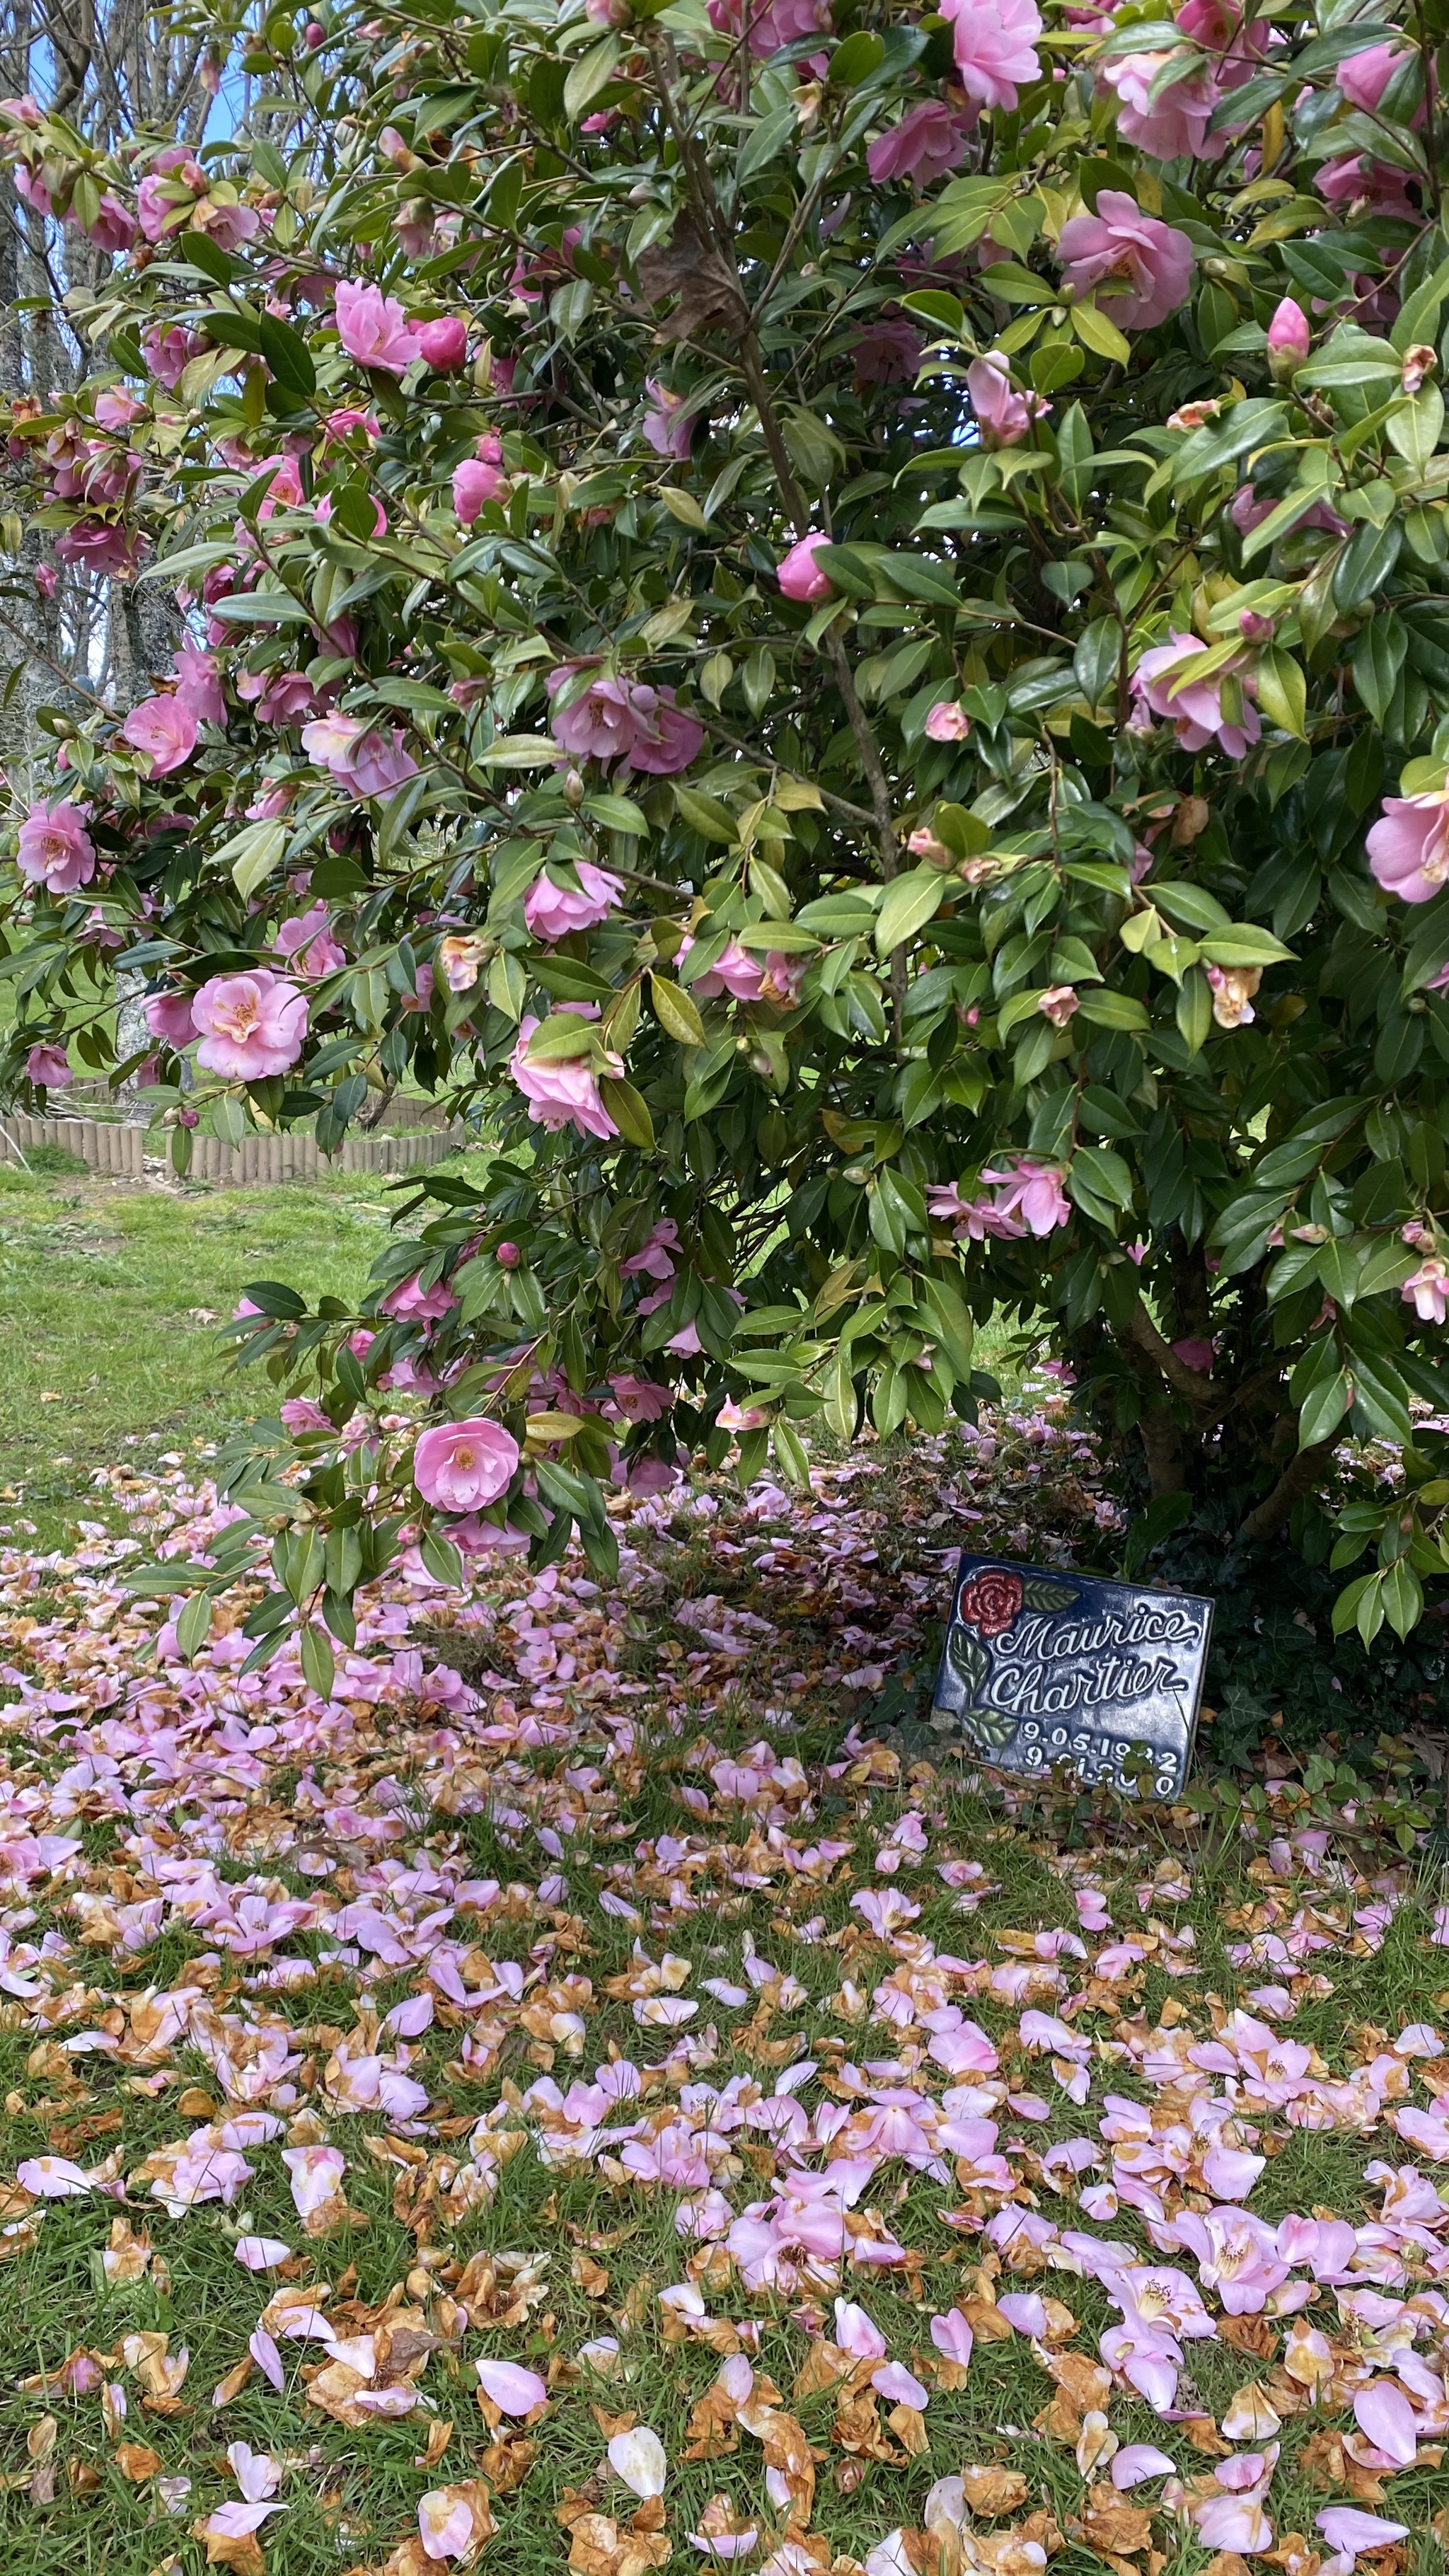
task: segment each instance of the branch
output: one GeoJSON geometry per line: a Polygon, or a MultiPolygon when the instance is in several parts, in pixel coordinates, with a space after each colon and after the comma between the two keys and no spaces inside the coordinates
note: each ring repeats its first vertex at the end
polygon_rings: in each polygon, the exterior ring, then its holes
{"type": "Polygon", "coordinates": [[[1297,1452],[1267,1496],[1249,1513],[1240,1526],[1237,1537],[1248,1542],[1265,1542],[1277,1536],[1296,1502],[1310,1491],[1339,1444],[1342,1433],[1336,1432],[1319,1442],[1297,1452]]]}
{"type": "Polygon", "coordinates": [[[1207,1374],[1192,1368],[1176,1354],[1157,1328],[1140,1296],[1131,1311],[1125,1329],[1132,1342],[1154,1362],[1169,1386],[1196,1406],[1206,1409],[1212,1408],[1218,1400],[1218,1393],[1207,1374]]]}

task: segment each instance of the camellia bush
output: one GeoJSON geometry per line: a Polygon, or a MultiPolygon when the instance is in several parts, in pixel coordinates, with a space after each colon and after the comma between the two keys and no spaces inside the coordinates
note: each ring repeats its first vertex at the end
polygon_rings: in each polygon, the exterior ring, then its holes
{"type": "Polygon", "coordinates": [[[1449,1187],[1449,457],[1438,378],[1449,310],[1443,0],[1394,19],[1367,6],[1070,6],[966,0],[936,16],[879,1],[385,1],[256,23],[257,135],[103,155],[29,99],[3,108],[4,146],[27,202],[96,245],[99,283],[66,299],[95,370],[58,416],[12,407],[9,505],[53,532],[53,554],[176,604],[174,654],[129,709],[73,695],[49,717],[55,764],[15,790],[7,900],[10,1096],[45,1101],[82,1066],[148,1082],[184,1172],[191,1136],[309,1123],[329,1149],[404,1080],[465,1110],[488,1151],[478,1185],[441,1176],[411,1192],[365,1313],[258,1283],[234,1333],[283,1398],[232,1479],[237,1515],[182,1616],[183,1647],[205,1635],[209,1586],[273,1570],[246,1624],[259,1659],[300,1619],[309,1677],[327,1679],[357,1583],[414,1544],[436,1578],[500,1547],[614,1563],[607,1485],[667,1482],[686,1453],[803,1479],[811,1427],[935,1430],[976,1401],[972,1327],[999,1309],[1049,1326],[1144,1490],[1147,1540],[1227,1496],[1238,1535],[1344,1569],[1337,1625],[1406,1635],[1449,1572],[1449,1187]],[[145,979],[150,1056],[114,1061],[114,978],[145,979]]]}

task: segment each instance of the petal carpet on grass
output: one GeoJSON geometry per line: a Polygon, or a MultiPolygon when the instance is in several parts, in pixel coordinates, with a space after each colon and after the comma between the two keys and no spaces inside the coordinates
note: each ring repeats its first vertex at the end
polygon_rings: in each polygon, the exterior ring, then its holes
{"type": "Polygon", "coordinates": [[[1039,1798],[982,1793],[881,1722],[928,1672],[957,1543],[1087,1560],[1114,1514],[1058,1393],[887,1466],[865,1454],[815,1471],[811,1496],[716,1486],[616,1501],[620,1578],[496,1559],[459,1600],[409,1557],[373,1592],[324,1702],[289,1651],[244,1677],[246,1594],[226,1598],[194,1664],[182,1659],[168,1608],[125,1587],[141,1557],[205,1555],[226,1521],[204,1457],[103,1472],[72,1552],[37,1551],[15,1517],[0,1538],[0,2523],[8,2566],[137,2576],[223,2565],[258,2576],[487,2567],[610,2576],[723,2561],[763,2576],[1036,2576],[1053,2561],[1134,2576],[1268,2564],[1295,2576],[1439,2568],[1449,2502],[1449,1916],[1422,1861],[1374,1858],[1343,1824],[1304,1826],[1285,1790],[1209,1829],[1187,1811],[1086,1821],[1065,1845],[1039,1798]]]}

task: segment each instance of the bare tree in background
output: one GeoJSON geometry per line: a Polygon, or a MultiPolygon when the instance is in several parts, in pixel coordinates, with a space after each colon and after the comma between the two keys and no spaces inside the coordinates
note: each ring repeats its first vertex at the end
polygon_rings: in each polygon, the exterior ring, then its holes
{"type": "MultiPolygon", "coordinates": [[[[104,149],[132,136],[200,144],[221,68],[215,35],[179,31],[175,17],[131,0],[0,0],[0,84],[8,97],[32,93],[104,149]]],[[[80,688],[102,694],[119,709],[146,693],[148,675],[165,669],[181,633],[175,608],[163,584],[135,584],[56,564],[57,585],[51,597],[35,581],[46,539],[11,513],[0,525],[0,760],[17,785],[33,744],[38,710],[80,688]]],[[[8,167],[0,167],[0,399],[29,396],[49,411],[87,373],[86,351],[61,310],[68,289],[94,287],[110,260],[78,231],[46,219],[20,198],[8,167]]],[[[141,977],[118,978],[117,1051],[122,1060],[148,1044],[141,977]]],[[[144,1123],[146,1115],[129,1083],[123,1090],[127,1117],[144,1123]]]]}
{"type": "MultiPolygon", "coordinates": [[[[202,32],[180,33],[174,17],[128,0],[0,0],[0,80],[6,95],[35,94],[103,149],[131,136],[200,143],[216,84],[214,40],[202,32]]],[[[174,613],[161,592],[64,569],[53,599],[44,597],[33,578],[44,551],[41,534],[23,535],[12,521],[0,534],[0,665],[12,676],[0,720],[0,760],[24,760],[33,736],[35,713],[73,678],[125,705],[140,692],[148,668],[163,668],[176,641],[174,613]]],[[[29,395],[49,410],[85,373],[83,348],[58,310],[69,288],[93,286],[109,260],[80,234],[41,217],[17,195],[9,169],[0,170],[0,397],[29,395]]]]}

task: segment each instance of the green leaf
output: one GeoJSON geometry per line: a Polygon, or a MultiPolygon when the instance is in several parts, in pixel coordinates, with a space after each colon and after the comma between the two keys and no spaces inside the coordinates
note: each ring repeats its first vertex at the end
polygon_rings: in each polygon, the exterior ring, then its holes
{"type": "Polygon", "coordinates": [[[185,1662],[193,1664],[211,1629],[214,1606],[212,1596],[205,1590],[193,1595],[179,1614],[175,1623],[178,1648],[185,1662]]]}
{"type": "Polygon", "coordinates": [[[1073,331],[1087,349],[1110,362],[1127,363],[1131,357],[1131,343],[1106,311],[1090,300],[1074,304],[1070,309],[1070,320],[1073,331]]]}
{"type": "Polygon", "coordinates": [[[1391,607],[1374,615],[1353,641],[1351,656],[1356,692],[1378,724],[1384,723],[1408,650],[1408,634],[1400,618],[1391,607]]]}
{"type": "Polygon", "coordinates": [[[1237,402],[1227,413],[1191,433],[1173,458],[1173,480],[1176,485],[1184,485],[1220,468],[1237,462],[1242,456],[1281,438],[1287,426],[1287,411],[1280,401],[1256,399],[1237,402]]]}
{"type": "Polygon", "coordinates": [[[697,1006],[690,995],[670,979],[656,970],[649,977],[651,998],[656,1016],[667,1034],[684,1046],[698,1048],[706,1044],[706,1030],[697,1006]]]}
{"type": "Polygon", "coordinates": [[[1347,1372],[1341,1367],[1312,1388],[1300,1411],[1299,1424],[1299,1449],[1307,1449],[1328,1437],[1346,1417],[1351,1399],[1351,1385],[1347,1372]]]}
{"type": "Polygon", "coordinates": [[[236,277],[246,275],[244,263],[232,257],[206,234],[192,229],[180,232],[175,245],[182,257],[215,284],[227,289],[236,277]]]}
{"type": "Polygon", "coordinates": [[[642,1151],[653,1151],[656,1139],[651,1116],[646,1101],[628,1080],[600,1077],[599,1088],[601,1098],[623,1141],[642,1151]]]}
{"type": "Polygon", "coordinates": [[[1418,1577],[1405,1557],[1400,1557],[1384,1574],[1382,1584],[1382,1602],[1389,1624],[1401,1641],[1405,1639],[1421,1617],[1423,1609],[1423,1591],[1418,1577]]]}
{"type": "Polygon", "coordinates": [[[771,1426],[771,1440],[776,1460],[787,1483],[795,1489],[808,1494],[810,1490],[809,1459],[800,1438],[785,1419],[779,1418],[771,1426]]]}
{"type": "Polygon", "coordinates": [[[737,826],[728,809],[716,799],[702,794],[696,790],[676,785],[674,791],[676,806],[682,820],[692,829],[708,840],[728,845],[733,844],[737,837],[737,826]]]}
{"type": "Polygon", "coordinates": [[[280,864],[286,852],[289,831],[284,820],[255,823],[222,845],[215,855],[216,863],[230,863],[233,880],[242,899],[246,901],[280,864]]]}
{"type": "Polygon", "coordinates": [[[935,916],[946,894],[950,879],[935,869],[918,869],[892,880],[885,889],[876,922],[876,948],[883,958],[914,935],[935,916]]]}
{"type": "Polygon", "coordinates": [[[537,1027],[528,1042],[528,1054],[531,1060],[540,1062],[567,1061],[593,1055],[596,1041],[594,1027],[590,1022],[574,1013],[552,1014],[537,1027]]]}
{"type": "Polygon", "coordinates": [[[299,1657],[304,1678],[312,1690],[322,1699],[330,1699],[335,1678],[335,1657],[331,1640],[324,1629],[309,1622],[300,1630],[299,1657]]]}
{"type": "Polygon", "coordinates": [[[423,1564],[436,1581],[453,1590],[461,1589],[465,1578],[462,1558],[457,1546],[437,1529],[431,1527],[422,1534],[419,1551],[423,1564]]]}
{"type": "Polygon", "coordinates": [[[1262,967],[1293,959],[1294,952],[1267,930],[1255,924],[1230,924],[1203,935],[1200,941],[1201,954],[1208,962],[1225,968],[1262,967]]]}
{"type": "Polygon", "coordinates": [[[1080,1175],[1093,1194],[1124,1210],[1130,1207],[1133,1194],[1133,1181],[1130,1169],[1124,1158],[1108,1147],[1079,1146],[1071,1164],[1071,1175],[1080,1175]]]}
{"type": "Polygon", "coordinates": [[[1383,1608],[1381,1599],[1382,1575],[1374,1573],[1358,1578],[1347,1586],[1333,1604],[1331,1623],[1334,1635],[1343,1635],[1356,1626],[1365,1644],[1371,1643],[1383,1620],[1383,1608]]]}
{"type": "Polygon", "coordinates": [[[301,400],[309,398],[316,391],[316,372],[307,344],[299,332],[276,316],[263,312],[258,321],[258,344],[261,355],[278,385],[301,400]]]}
{"type": "Polygon", "coordinates": [[[1443,395],[1437,386],[1430,384],[1392,413],[1386,425],[1386,436],[1395,450],[1420,476],[1424,474],[1438,446],[1444,428],[1445,404],[1443,395]]]}
{"type": "Polygon", "coordinates": [[[502,736],[480,755],[483,766],[503,768],[533,768],[552,763],[560,758],[560,747],[551,737],[535,735],[502,736]]]}
{"type": "Polygon", "coordinates": [[[1281,646],[1269,646],[1260,653],[1255,669],[1257,699],[1264,715],[1282,730],[1300,739],[1306,738],[1306,679],[1303,670],[1292,654],[1281,646]]]}
{"type": "Polygon", "coordinates": [[[1348,612],[1381,594],[1396,564],[1403,540],[1402,521],[1393,517],[1380,529],[1369,520],[1360,524],[1346,546],[1333,576],[1333,597],[1339,609],[1348,612]]]}
{"type": "Polygon", "coordinates": [[[1142,1031],[1150,1027],[1150,1016],[1144,1004],[1134,997],[1105,988],[1090,988],[1079,993],[1078,1015],[1082,1020],[1110,1029],[1142,1031]]]}
{"type": "Polygon", "coordinates": [[[611,32],[581,55],[571,66],[563,86],[563,103],[568,118],[574,122],[584,115],[592,101],[612,78],[622,52],[622,41],[618,32],[611,32]]]}
{"type": "Polygon", "coordinates": [[[882,37],[872,31],[861,29],[846,37],[830,56],[826,79],[832,86],[848,89],[857,87],[872,77],[884,61],[886,48],[882,37]]]}

